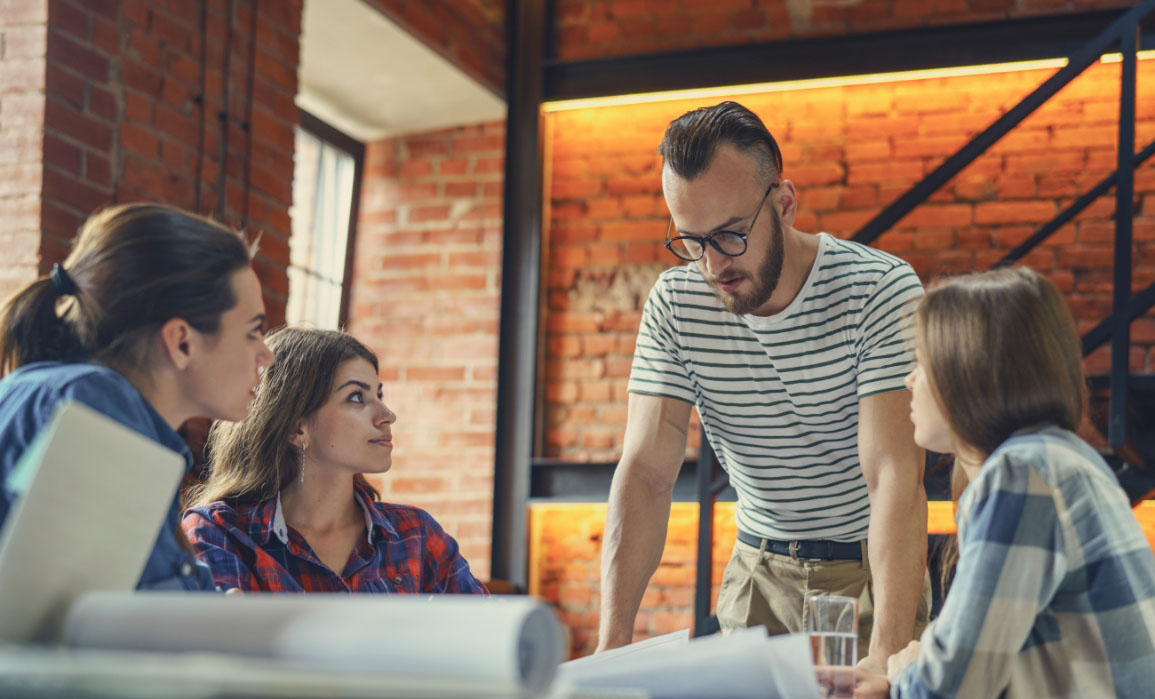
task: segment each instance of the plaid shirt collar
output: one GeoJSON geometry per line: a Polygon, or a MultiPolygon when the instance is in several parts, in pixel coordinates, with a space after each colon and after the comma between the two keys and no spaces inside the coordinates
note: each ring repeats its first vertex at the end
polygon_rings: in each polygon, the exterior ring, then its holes
{"type": "MultiPolygon", "coordinates": [[[[254,515],[250,521],[250,529],[249,533],[253,540],[262,546],[267,546],[274,536],[283,545],[288,545],[289,541],[288,527],[284,517],[279,491],[275,498],[270,498],[256,506],[254,515]]],[[[388,540],[397,540],[400,536],[393,524],[372,504],[373,500],[360,484],[354,482],[354,498],[362,510],[365,520],[368,544],[373,547],[375,540],[375,535],[377,531],[388,540]]]]}

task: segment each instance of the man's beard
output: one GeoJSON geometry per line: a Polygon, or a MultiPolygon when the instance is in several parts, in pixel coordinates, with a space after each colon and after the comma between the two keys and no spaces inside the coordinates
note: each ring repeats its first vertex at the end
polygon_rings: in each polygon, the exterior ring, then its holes
{"type": "Polygon", "coordinates": [[[708,277],[707,281],[713,292],[726,310],[737,315],[752,313],[768,301],[779,283],[784,261],[784,238],[783,229],[777,211],[771,208],[772,218],[772,229],[769,249],[755,271],[755,276],[751,277],[745,273],[741,275],[750,281],[752,287],[747,294],[732,294],[721,289],[718,276],[708,277]]]}

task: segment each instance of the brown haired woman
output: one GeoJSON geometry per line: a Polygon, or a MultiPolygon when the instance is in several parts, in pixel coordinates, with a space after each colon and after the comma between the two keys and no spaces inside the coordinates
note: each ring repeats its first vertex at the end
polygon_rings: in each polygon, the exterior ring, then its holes
{"type": "Polygon", "coordinates": [[[1080,350],[1071,316],[1054,286],[1038,273],[1025,269],[1008,269],[951,279],[933,286],[918,309],[917,367],[908,377],[916,442],[928,450],[952,454],[969,479],[957,509],[959,554],[954,580],[940,615],[917,641],[889,659],[891,697],[1127,697],[1150,696],[1155,659],[1155,557],[1109,467],[1091,447],[1074,434],[1082,419],[1085,397],[1080,350]]]}
{"type": "Polygon", "coordinates": [[[344,332],[291,327],[270,334],[269,341],[277,362],[266,371],[249,415],[238,423],[217,423],[210,432],[211,474],[207,483],[193,494],[182,524],[199,557],[208,564],[219,587],[249,591],[486,593],[484,586],[474,578],[454,539],[427,513],[415,507],[381,503],[377,492],[361,474],[386,472],[391,466],[395,415],[383,404],[377,357],[360,342],[344,332]]]}
{"type": "MultiPolygon", "coordinates": [[[[191,417],[236,420],[244,416],[258,383],[260,369],[273,359],[263,340],[264,307],[259,283],[250,266],[250,251],[238,234],[210,220],[159,204],[129,204],[108,209],[89,217],[64,263],[9,298],[0,310],[0,440],[0,475],[5,479],[61,401],[79,401],[183,456],[190,465],[192,456],[175,430],[191,417]]],[[[142,588],[212,589],[212,578],[179,543],[179,509],[175,492],[171,509],[138,584],[142,588]]],[[[0,524],[5,519],[16,495],[5,488],[0,496],[0,524]]]]}

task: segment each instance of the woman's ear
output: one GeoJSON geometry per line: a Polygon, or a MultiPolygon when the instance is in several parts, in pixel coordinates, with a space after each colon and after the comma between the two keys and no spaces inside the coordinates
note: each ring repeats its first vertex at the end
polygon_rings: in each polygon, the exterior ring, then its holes
{"type": "Polygon", "coordinates": [[[178,372],[185,370],[191,364],[199,342],[199,334],[182,318],[171,318],[162,325],[159,335],[160,343],[164,356],[178,372]]]}
{"type": "Polygon", "coordinates": [[[309,442],[308,438],[307,429],[302,419],[296,425],[289,435],[288,440],[289,444],[298,449],[309,442]]]}

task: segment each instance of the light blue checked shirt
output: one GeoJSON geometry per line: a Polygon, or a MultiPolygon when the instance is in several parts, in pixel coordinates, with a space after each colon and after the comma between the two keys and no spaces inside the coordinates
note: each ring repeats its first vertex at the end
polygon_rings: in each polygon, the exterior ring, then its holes
{"type": "Polygon", "coordinates": [[[1054,426],[1017,432],[992,454],[960,499],[958,514],[960,555],[956,576],[939,617],[923,633],[919,658],[900,674],[890,692],[894,698],[925,697],[1155,697],[1155,557],[1111,471],[1096,452],[1076,435],[1054,426]]]}

